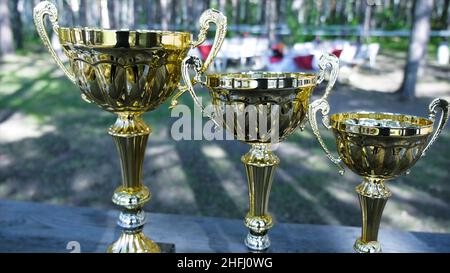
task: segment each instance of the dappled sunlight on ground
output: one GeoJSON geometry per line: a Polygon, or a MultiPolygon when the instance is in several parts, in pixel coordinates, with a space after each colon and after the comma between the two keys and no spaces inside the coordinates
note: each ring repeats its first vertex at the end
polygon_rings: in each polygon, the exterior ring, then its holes
{"type": "Polygon", "coordinates": [[[247,192],[242,190],[242,189],[246,187],[246,179],[245,172],[243,172],[243,168],[238,167],[232,162],[231,162],[226,153],[225,150],[217,145],[205,145],[201,148],[206,157],[211,158],[208,161],[208,166],[204,166],[207,168],[210,168],[215,171],[220,181],[209,181],[209,183],[220,183],[227,194],[233,202],[236,207],[241,208],[246,207],[248,201],[248,197],[247,192]]]}
{"type": "MultiPolygon", "coordinates": [[[[110,201],[112,193],[121,180],[119,162],[112,139],[107,133],[107,129],[115,120],[115,116],[81,100],[78,88],[72,85],[53,64],[47,54],[2,60],[0,67],[0,198],[106,208],[116,208],[110,201]]],[[[174,141],[170,135],[170,127],[176,119],[170,117],[169,101],[154,111],[144,115],[144,119],[152,128],[144,163],[144,182],[152,191],[152,198],[146,206],[148,211],[236,218],[243,218],[248,209],[247,184],[244,166],[239,158],[249,150],[249,145],[236,141],[174,141]]],[[[336,168],[324,155],[308,125],[304,131],[294,133],[274,151],[280,158],[281,162],[275,175],[270,200],[270,211],[276,221],[317,224],[360,225],[360,215],[358,201],[354,188],[362,179],[347,169],[344,176],[340,176],[336,168]]],[[[426,156],[413,167],[411,174],[388,182],[393,194],[386,207],[382,226],[421,231],[450,232],[450,191],[449,174],[450,126],[444,132],[426,156]]],[[[330,96],[331,113],[362,110],[396,112],[427,116],[429,102],[437,95],[448,96],[450,92],[449,81],[427,76],[418,85],[419,98],[413,102],[402,102],[384,91],[394,90],[399,80],[397,71],[401,71],[401,63],[383,56],[378,61],[378,68],[372,71],[361,68],[351,84],[339,83],[330,96]]],[[[321,128],[324,139],[332,152],[337,153],[332,133],[321,128]]],[[[193,104],[187,95],[179,101],[192,108],[193,104]]],[[[316,90],[314,99],[323,93],[323,87],[316,90]]]]}
{"type": "Polygon", "coordinates": [[[225,151],[220,147],[216,145],[205,145],[202,147],[202,151],[204,155],[210,158],[217,159],[225,158],[227,156],[225,151]]]}
{"type": "Polygon", "coordinates": [[[180,206],[190,214],[195,214],[198,210],[195,200],[194,192],[186,183],[187,178],[185,173],[178,153],[177,153],[175,145],[171,144],[151,145],[154,144],[151,140],[146,150],[146,157],[144,163],[144,181],[152,193],[152,198],[148,206],[153,209],[153,205],[157,205],[163,203],[167,212],[174,213],[178,213],[180,206]]]}
{"type": "MultiPolygon", "coordinates": [[[[314,193],[309,192],[306,188],[298,184],[296,179],[291,176],[285,171],[281,168],[277,171],[281,177],[283,182],[287,183],[292,189],[295,193],[299,195],[299,197],[310,204],[310,208],[315,215],[320,218],[323,223],[336,225],[340,225],[342,223],[335,217],[334,213],[323,207],[322,203],[319,197],[314,193]]],[[[306,179],[302,183],[309,183],[306,179]]]]}
{"type": "Polygon", "coordinates": [[[355,193],[344,188],[336,186],[332,186],[334,187],[325,187],[325,190],[328,192],[338,200],[347,204],[354,205],[355,205],[355,193]]]}
{"type": "Polygon", "coordinates": [[[53,132],[57,129],[54,126],[45,124],[40,124],[35,118],[16,112],[4,122],[0,123],[0,144],[19,141],[24,139],[31,138],[36,138],[40,137],[45,134],[53,132]]]}
{"type": "MultiPolygon", "coordinates": [[[[377,63],[375,67],[371,68],[363,66],[354,68],[344,67],[340,72],[340,82],[348,84],[355,88],[367,91],[375,91],[385,93],[392,93],[398,90],[402,84],[403,76],[404,60],[400,59],[394,59],[392,56],[380,55],[377,58],[377,63]]],[[[419,81],[416,87],[416,93],[418,97],[441,97],[446,99],[450,99],[450,71],[432,66],[427,66],[419,76],[419,81]]]]}

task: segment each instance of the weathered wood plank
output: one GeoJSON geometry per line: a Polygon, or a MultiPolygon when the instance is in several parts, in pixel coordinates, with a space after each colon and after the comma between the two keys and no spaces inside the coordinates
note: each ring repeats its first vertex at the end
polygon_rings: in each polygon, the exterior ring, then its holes
{"type": "MultiPolygon", "coordinates": [[[[65,248],[69,241],[76,241],[80,243],[82,252],[104,252],[110,242],[118,237],[119,231],[115,224],[118,211],[104,211],[95,209],[67,207],[36,203],[1,200],[0,205],[0,252],[71,252],[65,248]]],[[[177,252],[248,252],[242,242],[247,232],[241,220],[203,217],[149,213],[149,222],[146,226],[145,231],[154,241],[166,243],[175,243],[177,252]]],[[[360,230],[356,227],[331,226],[277,223],[271,231],[272,244],[271,252],[352,252],[352,245],[360,230]]],[[[450,252],[450,234],[439,234],[407,232],[389,229],[381,229],[380,237],[384,252],[450,252]]]]}

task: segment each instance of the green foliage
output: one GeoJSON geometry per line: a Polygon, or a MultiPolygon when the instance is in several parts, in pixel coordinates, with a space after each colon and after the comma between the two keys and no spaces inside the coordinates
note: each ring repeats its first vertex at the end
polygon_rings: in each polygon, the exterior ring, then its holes
{"type": "MultiPolygon", "coordinates": [[[[407,52],[409,44],[409,37],[371,37],[369,42],[379,43],[382,50],[392,51],[397,52],[407,52]]],[[[428,56],[436,56],[437,52],[438,45],[444,40],[439,37],[431,37],[428,46],[428,56]]]]}

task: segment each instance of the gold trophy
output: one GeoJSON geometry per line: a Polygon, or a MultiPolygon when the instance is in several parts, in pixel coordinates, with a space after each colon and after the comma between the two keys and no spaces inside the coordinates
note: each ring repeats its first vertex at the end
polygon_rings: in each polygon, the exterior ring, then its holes
{"type": "Polygon", "coordinates": [[[391,192],[384,182],[388,180],[409,172],[410,168],[422,157],[438,137],[448,120],[449,103],[442,99],[434,99],[429,106],[429,118],[408,115],[388,113],[359,112],[339,113],[328,116],[329,106],[325,100],[317,100],[310,105],[309,112],[309,119],[312,129],[328,158],[342,170],[341,161],[352,171],[363,177],[363,182],[356,187],[362,214],[362,232],[361,237],[357,239],[354,245],[354,251],[361,253],[374,253],[381,252],[381,246],[377,239],[380,222],[383,210],[391,192]],[[339,157],[335,157],[330,153],[321,136],[317,125],[316,114],[321,110],[323,126],[333,131],[336,141],[339,157]],[[441,118],[433,134],[433,130],[437,108],[441,109],[441,118]]]}
{"type": "Polygon", "coordinates": [[[194,90],[194,84],[199,83],[207,88],[212,99],[212,110],[210,114],[206,113],[218,127],[223,127],[237,139],[251,145],[250,151],[241,158],[246,170],[249,194],[249,211],[245,218],[244,222],[249,231],[244,244],[253,251],[264,251],[269,248],[270,244],[268,233],[273,224],[272,218],[268,211],[269,201],[269,196],[275,170],[281,160],[271,151],[271,144],[278,143],[286,138],[299,127],[302,128],[307,119],[307,112],[311,95],[315,87],[324,80],[326,70],[331,70],[329,81],[324,94],[321,100],[325,100],[329,94],[336,80],[339,69],[338,59],[333,55],[322,55],[319,61],[320,72],[317,74],[293,73],[248,72],[225,74],[216,74],[204,75],[200,59],[193,57],[187,57],[182,63],[182,75],[185,85],[173,99],[172,106],[177,104],[177,99],[183,92],[188,91],[199,108],[206,112],[194,90]],[[189,73],[190,68],[194,68],[195,76],[191,82],[189,73]]]}
{"type": "Polygon", "coordinates": [[[214,45],[201,70],[206,71],[218,52],[224,40],[227,26],[225,16],[217,10],[211,9],[205,11],[200,18],[200,32],[197,40],[192,40],[191,33],[153,30],[110,30],[90,28],[59,27],[58,22],[58,15],[56,7],[48,1],[42,1],[34,8],[34,21],[40,37],[60,68],[72,82],[80,87],[83,99],[90,103],[94,103],[104,110],[117,114],[118,118],[108,131],[113,138],[120,156],[122,176],[122,185],[115,190],[112,201],[123,208],[117,223],[123,230],[119,239],[108,248],[107,252],[161,252],[160,247],[142,233],[146,218],[143,206],[151,197],[149,190],[142,182],[143,162],[146,144],[152,130],[140,117],[145,112],[153,110],[166,101],[177,87],[181,74],[181,64],[189,50],[204,43],[210,22],[216,24],[216,31],[214,45]],[[58,37],[64,53],[69,59],[70,69],[66,68],[54,50],[45,29],[44,19],[47,15],[55,33],[58,37]]]}

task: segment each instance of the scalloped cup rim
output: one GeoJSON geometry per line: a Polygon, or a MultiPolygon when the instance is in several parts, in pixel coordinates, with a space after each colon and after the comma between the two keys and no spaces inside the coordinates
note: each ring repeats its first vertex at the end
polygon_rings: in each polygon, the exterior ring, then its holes
{"type": "Polygon", "coordinates": [[[232,91],[251,91],[264,92],[277,91],[294,90],[307,87],[315,87],[317,84],[318,75],[312,73],[296,72],[285,72],[250,71],[246,72],[224,73],[218,73],[206,75],[206,86],[210,87],[212,90],[219,89],[224,89],[232,91]]]}
{"type": "Polygon", "coordinates": [[[143,49],[148,48],[152,48],[156,46],[162,46],[183,49],[189,49],[191,46],[192,33],[188,32],[183,32],[159,30],[154,30],[138,29],[134,30],[124,29],[107,29],[87,27],[59,27],[58,32],[60,43],[63,45],[72,45],[85,47],[106,48],[138,48],[143,49]]]}
{"type": "Polygon", "coordinates": [[[341,112],[330,115],[330,124],[333,129],[342,132],[373,136],[396,137],[421,136],[425,136],[432,133],[434,123],[431,119],[419,116],[396,113],[382,112],[361,111],[359,112],[341,112]],[[351,119],[360,119],[385,120],[400,121],[405,120],[414,126],[393,126],[350,124],[346,124],[345,121],[351,119]]]}
{"type": "Polygon", "coordinates": [[[79,26],[75,27],[64,27],[60,26],[59,29],[65,31],[69,30],[88,31],[92,31],[110,33],[124,32],[137,33],[143,34],[152,33],[170,35],[189,35],[190,37],[191,33],[190,32],[176,31],[167,30],[147,29],[108,29],[97,27],[83,27],[79,26]]]}
{"type": "Polygon", "coordinates": [[[301,78],[308,77],[317,78],[317,75],[313,73],[301,72],[281,72],[259,71],[246,71],[248,72],[243,72],[221,73],[215,73],[206,75],[207,78],[226,79],[254,80],[263,79],[271,79],[292,78],[301,78]]]}

